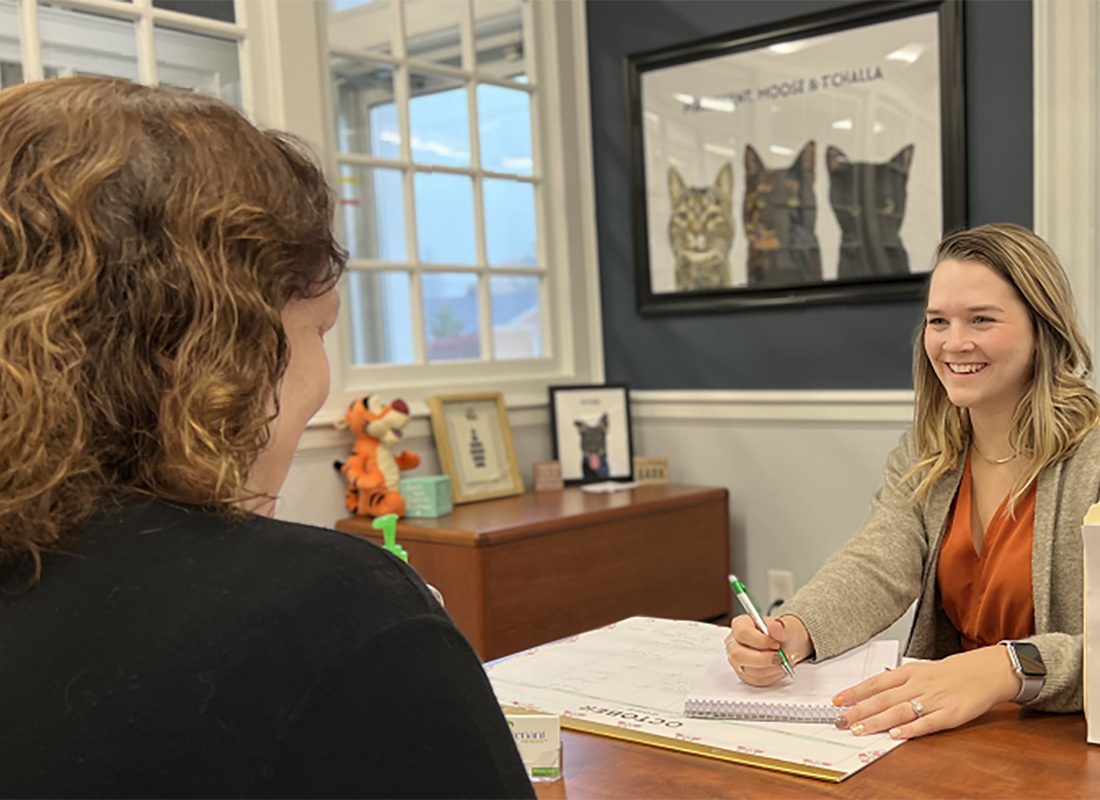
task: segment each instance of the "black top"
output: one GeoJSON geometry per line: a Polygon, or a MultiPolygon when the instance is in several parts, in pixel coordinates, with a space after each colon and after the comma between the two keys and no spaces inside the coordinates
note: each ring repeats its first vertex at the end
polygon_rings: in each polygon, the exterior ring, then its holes
{"type": "Polygon", "coordinates": [[[142,500],[99,513],[84,525],[69,554],[47,557],[41,584],[15,595],[10,570],[0,595],[0,796],[377,797],[534,797],[508,729],[475,653],[411,569],[369,541],[332,531],[256,517],[236,521],[199,508],[142,500]]]}

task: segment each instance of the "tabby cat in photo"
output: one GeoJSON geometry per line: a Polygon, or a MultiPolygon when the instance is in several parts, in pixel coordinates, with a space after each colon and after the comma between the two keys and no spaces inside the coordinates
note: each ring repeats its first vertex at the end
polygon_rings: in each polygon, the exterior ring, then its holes
{"type": "Polygon", "coordinates": [[[914,145],[910,144],[885,163],[851,162],[840,148],[829,146],[826,151],[826,163],[830,177],[830,201],[842,233],[839,250],[838,275],[839,279],[889,275],[904,275],[909,273],[908,255],[899,234],[906,208],[907,181],[914,153],[914,145]]]}
{"type": "Polygon", "coordinates": [[[743,219],[748,245],[747,270],[749,287],[767,287],[820,282],[822,278],[820,247],[814,231],[816,220],[816,202],[814,194],[815,160],[815,142],[810,140],[788,168],[767,169],[755,148],[747,144],[745,154],[745,192],[743,208],[743,219]]]}
{"type": "Polygon", "coordinates": [[[675,282],[677,292],[727,287],[732,283],[728,256],[734,237],[732,210],[732,165],[727,162],[718,172],[713,184],[705,187],[688,187],[675,167],[669,167],[668,182],[671,210],[668,231],[669,240],[675,261],[675,282]]]}

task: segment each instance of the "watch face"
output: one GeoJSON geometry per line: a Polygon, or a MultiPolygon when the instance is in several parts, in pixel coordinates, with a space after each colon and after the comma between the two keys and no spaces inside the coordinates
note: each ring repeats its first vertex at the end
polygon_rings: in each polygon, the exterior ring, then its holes
{"type": "Polygon", "coordinates": [[[1046,669],[1038,648],[1033,644],[1025,642],[1017,642],[1012,645],[1020,665],[1021,670],[1025,676],[1031,677],[1038,676],[1046,676],[1046,669]]]}

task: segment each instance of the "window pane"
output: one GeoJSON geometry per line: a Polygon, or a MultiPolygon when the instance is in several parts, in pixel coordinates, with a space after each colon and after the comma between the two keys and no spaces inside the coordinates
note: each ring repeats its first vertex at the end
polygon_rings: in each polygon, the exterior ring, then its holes
{"type": "Polygon", "coordinates": [[[478,84],[477,92],[480,143],[482,167],[487,170],[527,175],[532,174],[531,123],[529,94],[523,90],[509,89],[487,84],[478,84]]]}
{"type": "Polygon", "coordinates": [[[444,3],[438,0],[409,0],[405,6],[406,55],[411,59],[441,64],[456,68],[462,68],[461,49],[461,17],[467,4],[453,0],[444,3]]]}
{"type": "Polygon", "coordinates": [[[412,161],[423,164],[436,164],[465,167],[470,165],[470,149],[468,104],[466,89],[461,80],[436,73],[412,70],[410,74],[411,99],[409,106],[412,152],[412,161]]]}
{"type": "Polygon", "coordinates": [[[331,46],[362,49],[392,55],[393,7],[390,0],[329,0],[329,42],[331,46]]]}
{"type": "Polygon", "coordinates": [[[402,176],[400,171],[343,164],[340,168],[345,239],[344,243],[352,259],[375,259],[389,261],[407,261],[404,217],[402,176]]]}
{"type": "Polygon", "coordinates": [[[334,109],[336,117],[337,144],[340,152],[362,154],[394,159],[400,158],[401,138],[394,99],[395,72],[392,66],[380,62],[332,56],[330,60],[334,90],[334,109]]]}
{"type": "Polygon", "coordinates": [[[155,46],[157,79],[159,84],[188,89],[221,99],[240,109],[243,105],[237,41],[224,39],[157,26],[155,30],[155,46]]]}
{"type": "Polygon", "coordinates": [[[230,23],[236,23],[234,4],[233,0],[152,0],[155,8],[163,9],[230,23]]]}
{"type": "Polygon", "coordinates": [[[23,75],[19,42],[19,15],[18,6],[11,0],[0,0],[0,88],[15,85],[23,82],[23,75]]]}
{"type": "Polygon", "coordinates": [[[414,176],[415,205],[417,221],[417,238],[420,261],[430,263],[471,265],[476,263],[472,181],[469,177],[435,173],[419,173],[414,176]]]}
{"type": "Polygon", "coordinates": [[[136,81],[138,77],[136,50],[135,24],[129,22],[106,18],[95,14],[52,7],[39,6],[39,31],[42,44],[42,59],[46,77],[81,75],[92,75],[118,77],[136,81]]]}
{"type": "Polygon", "coordinates": [[[524,23],[524,3],[519,0],[476,0],[474,7],[475,46],[477,63],[476,68],[479,73],[512,80],[526,81],[526,53],[524,23]]]}
{"type": "Polygon", "coordinates": [[[429,361],[471,360],[480,358],[479,323],[477,276],[469,274],[435,273],[424,273],[422,286],[427,356],[429,361]]]}
{"type": "Polygon", "coordinates": [[[485,179],[483,183],[483,195],[486,243],[488,263],[492,266],[536,266],[537,260],[534,188],[531,184],[516,181],[485,179]]]}
{"type": "Polygon", "coordinates": [[[4,60],[0,60],[0,89],[22,83],[24,79],[21,63],[4,60]]]}
{"type": "Polygon", "coordinates": [[[410,278],[408,273],[396,271],[376,272],[362,272],[349,270],[347,280],[348,315],[351,327],[352,359],[355,364],[406,364],[414,361],[412,330],[409,323],[411,309],[410,296],[410,278]]]}
{"type": "Polygon", "coordinates": [[[542,356],[542,319],[540,299],[540,279],[533,277],[509,276],[491,276],[490,281],[490,296],[495,358],[500,359],[530,358],[542,356]]]}

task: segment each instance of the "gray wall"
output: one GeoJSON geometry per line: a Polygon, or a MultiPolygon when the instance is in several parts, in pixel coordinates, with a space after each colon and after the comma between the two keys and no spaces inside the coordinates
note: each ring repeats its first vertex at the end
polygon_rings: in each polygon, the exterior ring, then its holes
{"type": "MultiPolygon", "coordinates": [[[[626,55],[786,20],[845,4],[818,0],[588,0],[587,11],[599,252],[607,382],[624,382],[637,389],[909,389],[911,340],[922,309],[916,301],[728,311],[717,314],[642,318],[636,310],[631,209],[630,159],[624,67],[626,55]]],[[[965,5],[965,42],[969,223],[1008,221],[1032,225],[1032,33],[1030,0],[968,0],[965,5]]]]}

